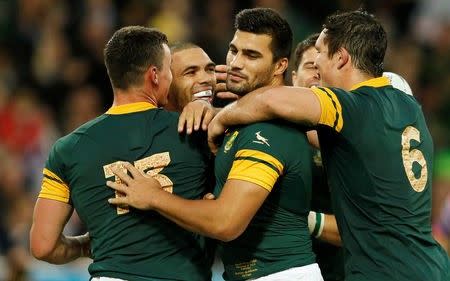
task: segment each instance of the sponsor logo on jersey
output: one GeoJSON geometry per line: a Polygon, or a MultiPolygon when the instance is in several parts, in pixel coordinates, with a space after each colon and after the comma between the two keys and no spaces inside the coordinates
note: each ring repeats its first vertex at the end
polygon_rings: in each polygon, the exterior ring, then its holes
{"type": "Polygon", "coordinates": [[[224,149],[224,153],[227,153],[231,148],[234,142],[234,141],[239,133],[238,131],[235,131],[228,140],[225,145],[224,149]]]}

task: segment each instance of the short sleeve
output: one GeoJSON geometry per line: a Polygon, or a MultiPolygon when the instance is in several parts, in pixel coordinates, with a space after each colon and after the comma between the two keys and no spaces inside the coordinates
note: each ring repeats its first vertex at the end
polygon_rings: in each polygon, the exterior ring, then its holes
{"type": "Polygon", "coordinates": [[[288,134],[285,127],[269,123],[257,123],[243,128],[239,133],[238,139],[236,143],[238,148],[233,161],[232,167],[228,175],[228,179],[236,179],[248,181],[257,184],[270,192],[280,176],[283,174],[286,164],[286,149],[288,146],[287,141],[291,138],[291,134],[288,134]]]}
{"type": "Polygon", "coordinates": [[[43,198],[50,199],[66,203],[68,203],[70,198],[70,192],[68,184],[63,180],[63,170],[64,166],[61,155],[61,146],[63,145],[59,140],[53,147],[45,164],[45,168],[43,170],[43,178],[40,192],[38,197],[43,198]]]}
{"type": "Polygon", "coordinates": [[[319,124],[327,126],[340,133],[344,125],[344,121],[342,111],[342,107],[340,99],[337,97],[336,93],[329,88],[321,87],[313,87],[312,90],[319,100],[322,110],[321,115],[319,120],[319,124]]]}

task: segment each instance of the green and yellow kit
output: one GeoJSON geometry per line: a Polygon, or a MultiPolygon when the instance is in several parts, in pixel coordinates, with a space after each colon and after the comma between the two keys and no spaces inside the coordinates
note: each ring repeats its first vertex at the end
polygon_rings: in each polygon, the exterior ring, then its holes
{"type": "Polygon", "coordinates": [[[208,161],[210,156],[205,139],[194,136],[179,135],[177,131],[178,114],[159,109],[148,103],[135,103],[111,108],[108,112],[80,127],[70,134],[58,140],[53,147],[45,166],[42,187],[39,197],[68,203],[74,207],[90,234],[93,263],[88,267],[92,277],[100,276],[130,280],[210,280],[210,265],[207,255],[204,238],[183,229],[153,211],[141,211],[129,208],[116,208],[108,203],[108,198],[114,197],[114,191],[106,186],[106,181],[115,179],[110,169],[112,164],[126,161],[134,164],[140,171],[153,176],[159,180],[165,190],[189,199],[201,198],[207,186],[208,161]]]}
{"type": "Polygon", "coordinates": [[[349,91],[333,88],[318,87],[313,89],[320,101],[322,112],[318,127],[322,158],[331,188],[332,202],[344,247],[345,267],[345,281],[371,281],[388,280],[407,281],[432,280],[439,281],[450,280],[449,261],[447,255],[432,237],[430,223],[433,143],[420,106],[414,98],[390,86],[387,78],[381,77],[372,79],[356,85],[349,91]]]}
{"type": "Polygon", "coordinates": [[[243,280],[252,279],[288,269],[311,264],[315,262],[315,257],[312,251],[311,240],[307,224],[307,216],[310,209],[311,187],[311,152],[305,134],[297,129],[284,123],[276,121],[257,123],[229,130],[216,157],[215,164],[216,185],[215,195],[220,197],[220,192],[228,179],[238,179],[254,183],[270,192],[268,196],[242,235],[230,242],[222,243],[220,249],[225,270],[224,280],[243,280]]]}
{"type": "MultiPolygon", "coordinates": [[[[316,260],[320,268],[324,281],[344,281],[344,270],[343,251],[342,247],[336,246],[324,241],[320,240],[320,238],[313,238],[312,240],[313,250],[316,255],[316,260]]],[[[319,150],[312,148],[313,154],[312,159],[313,163],[312,174],[312,191],[311,210],[318,212],[329,214],[335,214],[332,209],[330,189],[329,188],[327,178],[323,167],[321,154],[319,150]]]]}

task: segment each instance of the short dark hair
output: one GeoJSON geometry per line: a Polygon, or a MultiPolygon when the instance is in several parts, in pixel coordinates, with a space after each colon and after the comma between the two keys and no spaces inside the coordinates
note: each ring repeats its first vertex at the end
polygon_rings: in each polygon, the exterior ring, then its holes
{"type": "Polygon", "coordinates": [[[287,21],[278,14],[275,10],[268,8],[254,8],[252,9],[245,9],[239,12],[236,16],[234,25],[235,29],[256,34],[264,34],[269,35],[272,39],[271,46],[271,50],[273,54],[273,60],[276,61],[282,58],[286,58],[289,59],[291,51],[293,38],[292,31],[287,21]]]}
{"type": "Polygon", "coordinates": [[[294,65],[293,63],[294,70],[297,70],[304,52],[308,50],[309,48],[314,47],[315,47],[315,42],[316,42],[319,35],[319,33],[316,33],[312,34],[302,41],[298,43],[294,52],[294,58],[293,56],[294,65]]]}
{"type": "Polygon", "coordinates": [[[176,42],[172,44],[171,43],[170,48],[171,54],[188,49],[199,48],[201,49],[202,48],[194,43],[190,42],[176,42]]]}
{"type": "Polygon", "coordinates": [[[359,10],[348,12],[339,12],[327,17],[323,26],[326,35],[325,42],[328,46],[329,57],[333,56],[341,47],[345,48],[349,53],[352,58],[352,61],[355,67],[367,73],[376,77],[381,76],[384,68],[383,63],[385,54],[387,47],[387,36],[385,30],[377,19],[366,11],[359,10]]]}
{"type": "Polygon", "coordinates": [[[106,45],[104,51],[104,57],[105,63],[112,86],[119,89],[127,89],[131,86],[140,84],[143,80],[143,74],[151,64],[161,69],[164,53],[163,44],[169,44],[166,35],[159,31],[153,28],[138,26],[129,26],[122,28],[115,32],[106,45]]]}

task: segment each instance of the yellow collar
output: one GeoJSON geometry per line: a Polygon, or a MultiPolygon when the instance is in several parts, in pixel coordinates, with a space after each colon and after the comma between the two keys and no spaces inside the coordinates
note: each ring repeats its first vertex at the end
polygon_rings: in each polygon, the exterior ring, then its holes
{"type": "Polygon", "coordinates": [[[375,78],[368,80],[364,81],[352,86],[350,90],[350,91],[354,90],[363,86],[376,87],[381,87],[385,86],[390,85],[389,79],[386,77],[377,77],[379,78],[375,78]]]}
{"type": "Polygon", "coordinates": [[[131,113],[143,111],[156,108],[157,107],[148,102],[135,102],[137,103],[123,104],[125,105],[115,106],[111,107],[105,114],[116,115],[131,113]]]}

